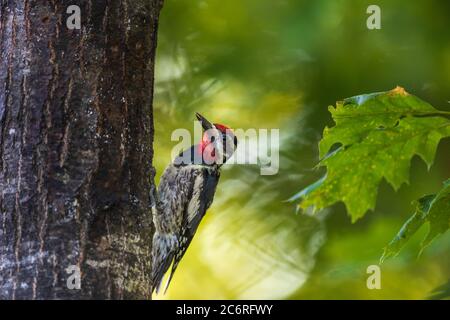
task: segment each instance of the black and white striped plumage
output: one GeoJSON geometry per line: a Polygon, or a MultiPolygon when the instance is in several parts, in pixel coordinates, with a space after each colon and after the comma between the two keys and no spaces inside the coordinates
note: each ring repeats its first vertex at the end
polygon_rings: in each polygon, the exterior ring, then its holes
{"type": "MultiPolygon", "coordinates": [[[[161,178],[158,190],[158,202],[157,209],[154,215],[155,233],[153,238],[152,261],[152,277],[153,291],[159,291],[164,275],[172,265],[171,272],[165,288],[167,288],[179,263],[193,238],[202,219],[212,203],[220,175],[220,169],[221,163],[212,163],[207,161],[202,157],[196,158],[199,150],[203,150],[202,145],[195,145],[181,153],[175,161],[166,168],[161,178]]],[[[231,132],[219,131],[216,126],[224,128],[224,126],[211,124],[201,116],[197,115],[205,130],[216,129],[218,134],[223,135],[223,143],[222,148],[236,148],[237,140],[231,132]],[[232,146],[226,142],[226,138],[232,138],[232,146]]],[[[222,161],[226,161],[232,152],[223,152],[220,154],[228,154],[222,161]]]]}

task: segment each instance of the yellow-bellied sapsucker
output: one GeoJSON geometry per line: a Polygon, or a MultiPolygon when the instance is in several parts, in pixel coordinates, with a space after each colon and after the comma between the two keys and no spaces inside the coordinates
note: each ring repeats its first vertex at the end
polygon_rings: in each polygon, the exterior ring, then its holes
{"type": "Polygon", "coordinates": [[[237,146],[237,139],[233,132],[226,126],[219,124],[212,124],[197,112],[196,117],[201,123],[204,130],[201,142],[182,152],[165,170],[162,176],[158,187],[157,208],[153,218],[156,230],[153,238],[152,261],[152,280],[153,290],[158,293],[164,275],[172,264],[171,272],[166,285],[166,290],[180,261],[184,255],[201,221],[212,202],[220,175],[220,168],[233,154],[237,146]]]}

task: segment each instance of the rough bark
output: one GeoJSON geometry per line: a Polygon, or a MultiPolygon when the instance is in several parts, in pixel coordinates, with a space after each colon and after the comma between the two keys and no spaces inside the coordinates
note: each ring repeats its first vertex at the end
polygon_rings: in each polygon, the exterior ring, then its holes
{"type": "Polygon", "coordinates": [[[151,212],[154,191],[152,159],[153,125],[152,103],[154,63],[158,18],[163,0],[0,0],[0,295],[1,299],[98,299],[150,298],[152,219],[151,212]],[[68,5],[77,5],[81,7],[82,30],[69,30],[66,26],[68,5]],[[81,289],[68,289],[66,268],[73,264],[81,269],[81,289]]]}

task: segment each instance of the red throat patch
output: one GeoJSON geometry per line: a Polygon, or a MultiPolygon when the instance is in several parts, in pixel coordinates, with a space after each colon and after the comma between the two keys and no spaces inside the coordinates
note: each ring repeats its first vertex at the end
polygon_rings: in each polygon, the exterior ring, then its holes
{"type": "MultiPolygon", "coordinates": [[[[211,137],[209,137],[206,131],[203,135],[202,140],[199,145],[198,150],[199,154],[202,156],[205,161],[206,162],[211,163],[216,162],[217,158],[216,157],[215,147],[211,140],[211,137]]],[[[224,125],[220,124],[214,124],[214,125],[222,134],[226,134],[227,129],[228,130],[232,130],[230,128],[224,125]]]]}

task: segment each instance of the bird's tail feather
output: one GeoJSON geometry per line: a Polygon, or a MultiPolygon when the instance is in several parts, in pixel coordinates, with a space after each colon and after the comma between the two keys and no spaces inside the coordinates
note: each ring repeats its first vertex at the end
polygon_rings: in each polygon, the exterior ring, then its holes
{"type": "MultiPolygon", "coordinates": [[[[152,260],[152,292],[156,292],[158,294],[164,275],[170,267],[174,258],[176,250],[177,244],[177,239],[175,235],[171,234],[161,234],[156,232],[153,237],[152,260]]],[[[168,283],[167,285],[165,290],[167,290],[168,283]]]]}
{"type": "Polygon", "coordinates": [[[188,247],[190,243],[192,238],[188,237],[182,237],[180,242],[178,245],[176,250],[174,251],[172,269],[171,267],[171,272],[166,284],[164,293],[166,292],[169,285],[176,270],[188,247]]]}
{"type": "Polygon", "coordinates": [[[172,263],[172,268],[168,279],[165,286],[164,293],[164,294],[166,293],[170,283],[172,279],[176,269],[178,265],[178,262],[176,261],[174,261],[173,265],[172,263]]]}

